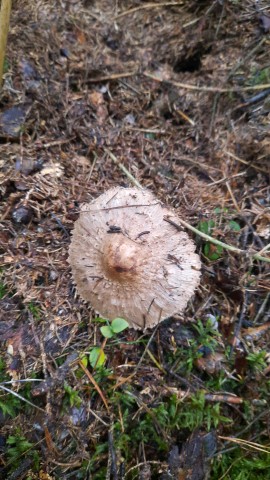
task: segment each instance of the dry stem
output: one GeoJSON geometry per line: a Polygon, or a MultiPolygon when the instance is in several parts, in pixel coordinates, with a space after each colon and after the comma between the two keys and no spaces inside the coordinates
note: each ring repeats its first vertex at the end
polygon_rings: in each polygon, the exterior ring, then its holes
{"type": "Polygon", "coordinates": [[[172,2],[152,3],[147,3],[147,4],[132,8],[123,12],[120,14],[114,17],[113,20],[118,20],[118,19],[136,12],[143,9],[147,9],[151,8],[151,9],[155,8],[159,8],[167,6],[182,6],[184,2],[182,1],[183,2],[176,1],[178,2],[172,2]]]}
{"type": "MultiPolygon", "coordinates": [[[[178,221],[179,221],[181,225],[195,233],[206,240],[225,249],[245,256],[250,255],[253,259],[262,261],[270,263],[270,258],[264,257],[259,254],[261,253],[251,253],[220,241],[202,232],[196,228],[192,226],[183,220],[179,218],[178,221]]],[[[165,219],[164,220],[170,223],[178,229],[182,228],[178,225],[168,217],[167,216],[163,218],[165,219]]]]}
{"type": "Polygon", "coordinates": [[[144,76],[158,82],[170,84],[183,89],[205,92],[221,93],[238,92],[247,91],[262,90],[270,88],[270,84],[264,84],[242,87],[230,87],[226,88],[222,87],[211,87],[195,85],[177,82],[169,79],[163,79],[158,77],[154,75],[149,72],[143,72],[144,76]]]}
{"type": "Polygon", "coordinates": [[[0,17],[0,87],[1,89],[3,76],[4,66],[5,55],[7,40],[8,32],[9,28],[9,24],[11,8],[11,0],[2,0],[1,4],[0,17]]]}
{"type": "Polygon", "coordinates": [[[126,168],[115,156],[113,153],[106,148],[104,148],[105,152],[108,154],[115,164],[119,166],[119,167],[123,172],[129,179],[137,188],[141,189],[143,188],[141,185],[134,177],[126,168]]]}

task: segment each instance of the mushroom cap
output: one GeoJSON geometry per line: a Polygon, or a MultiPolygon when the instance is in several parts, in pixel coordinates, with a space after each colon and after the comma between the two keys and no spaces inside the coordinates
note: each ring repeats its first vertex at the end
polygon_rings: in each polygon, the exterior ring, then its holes
{"type": "Polygon", "coordinates": [[[163,218],[168,216],[177,224],[177,216],[167,208],[148,190],[116,187],[109,190],[90,203],[82,206],[79,219],[75,223],[69,254],[69,260],[78,291],[84,300],[89,301],[94,308],[102,317],[111,320],[117,317],[125,318],[134,329],[146,329],[175,314],[183,311],[199,283],[201,262],[195,251],[195,245],[185,232],[177,229],[163,218]]]}

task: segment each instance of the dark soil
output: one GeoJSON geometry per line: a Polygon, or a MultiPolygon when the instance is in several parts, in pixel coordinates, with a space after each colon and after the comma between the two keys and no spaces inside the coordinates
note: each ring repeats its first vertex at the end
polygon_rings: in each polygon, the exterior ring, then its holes
{"type": "Polygon", "coordinates": [[[270,74],[269,51],[270,11],[268,2],[226,0],[162,2],[96,0],[14,1],[8,47],[5,80],[0,96],[0,226],[0,389],[0,478],[6,479],[205,479],[265,479],[270,467],[269,432],[270,360],[269,263],[251,258],[258,251],[269,260],[270,216],[270,74]],[[191,233],[203,263],[201,284],[183,317],[169,319],[154,330],[143,333],[127,330],[105,344],[94,311],[77,296],[67,260],[70,234],[83,202],[88,202],[114,185],[132,186],[132,177],[154,192],[166,205],[173,207],[188,224],[248,253],[244,255],[218,247],[191,233]],[[102,369],[92,369],[87,356],[93,348],[102,345],[108,358],[102,369]],[[124,174],[122,165],[132,176],[124,174]]]}

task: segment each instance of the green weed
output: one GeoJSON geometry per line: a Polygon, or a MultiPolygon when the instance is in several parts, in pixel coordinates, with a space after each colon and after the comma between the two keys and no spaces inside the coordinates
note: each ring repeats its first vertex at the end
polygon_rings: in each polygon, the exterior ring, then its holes
{"type": "Polygon", "coordinates": [[[267,480],[270,469],[270,453],[245,451],[238,447],[231,452],[225,453],[216,457],[213,461],[211,475],[211,480],[219,480],[223,478],[227,480],[267,480]]]}
{"type": "MultiPolygon", "coordinates": [[[[118,333],[120,333],[126,329],[129,325],[127,321],[121,318],[115,318],[110,324],[108,321],[99,318],[98,321],[103,323],[104,321],[108,324],[99,328],[105,339],[109,339],[113,337],[116,337],[118,333]]],[[[103,347],[96,346],[91,349],[89,357],[89,361],[92,368],[98,368],[104,365],[106,361],[107,357],[104,352],[103,347]]],[[[87,359],[84,355],[83,360],[87,365],[87,359]]]]}
{"type": "Polygon", "coordinates": [[[267,366],[266,359],[267,352],[263,350],[260,350],[262,351],[251,353],[250,352],[246,358],[251,369],[258,372],[262,372],[267,366]]]}
{"type": "Polygon", "coordinates": [[[38,321],[41,319],[42,313],[40,307],[33,302],[30,302],[27,306],[27,308],[32,315],[35,320],[38,321]]]}
{"type": "Polygon", "coordinates": [[[64,387],[65,395],[63,401],[63,408],[65,408],[69,406],[72,407],[78,407],[81,405],[82,401],[82,400],[77,390],[73,389],[71,386],[66,383],[65,382],[64,387]]]}
{"type": "Polygon", "coordinates": [[[0,281],[0,301],[7,293],[7,289],[3,281],[0,281]]]}
{"type": "Polygon", "coordinates": [[[253,68],[251,71],[251,75],[247,83],[247,84],[252,86],[256,85],[267,84],[270,82],[270,67],[266,67],[260,70],[256,68],[253,68]]]}
{"type": "MultiPolygon", "coordinates": [[[[4,416],[8,415],[11,417],[15,417],[20,407],[20,401],[18,398],[11,394],[5,392],[4,390],[0,389],[0,409],[2,412],[4,416]]],[[[5,372],[6,372],[6,365],[4,360],[0,356],[0,383],[9,380],[9,379],[5,372]]]]}
{"type": "MultiPolygon", "coordinates": [[[[234,213],[229,214],[228,209],[223,209],[218,207],[214,209],[213,216],[214,218],[207,220],[200,221],[197,227],[199,231],[208,235],[212,236],[215,228],[225,231],[230,231],[233,233],[237,233],[242,229],[237,221],[231,219],[227,219],[228,215],[232,215],[234,213]]],[[[211,242],[205,241],[203,248],[203,253],[209,260],[214,261],[222,258],[223,254],[223,249],[221,246],[212,244],[211,242]]]]}
{"type": "Polygon", "coordinates": [[[22,457],[31,457],[33,464],[32,469],[37,470],[39,466],[39,455],[38,451],[34,449],[35,445],[32,442],[28,441],[25,437],[21,435],[19,431],[17,433],[8,437],[6,442],[7,446],[7,450],[6,455],[8,462],[11,466],[11,472],[18,468],[21,462],[22,457]]]}

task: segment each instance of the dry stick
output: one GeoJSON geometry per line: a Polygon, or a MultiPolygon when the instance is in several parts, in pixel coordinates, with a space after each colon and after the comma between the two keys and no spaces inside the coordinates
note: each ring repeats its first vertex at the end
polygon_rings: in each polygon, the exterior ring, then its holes
{"type": "MultiPolygon", "coordinates": [[[[183,220],[178,219],[181,224],[198,235],[214,244],[222,247],[227,250],[243,255],[249,255],[254,259],[270,263],[270,258],[264,257],[259,254],[261,253],[250,253],[248,252],[220,241],[200,231],[183,220]]],[[[104,148],[105,151],[110,157],[119,167],[136,187],[140,189],[143,189],[142,185],[135,179],[125,167],[122,163],[120,163],[114,155],[108,149],[104,148]]],[[[174,225],[177,229],[181,229],[181,227],[167,217],[164,217],[164,220],[174,225]]]]}
{"type": "Polygon", "coordinates": [[[0,17],[0,89],[2,85],[4,66],[5,54],[8,34],[11,9],[11,0],[2,0],[1,4],[0,17]]]}
{"type": "Polygon", "coordinates": [[[119,167],[123,172],[129,179],[137,188],[141,189],[143,188],[141,185],[134,177],[126,168],[122,163],[118,161],[118,160],[112,152],[106,148],[104,148],[105,151],[113,161],[115,164],[119,166],[119,167]]]}
{"type": "Polygon", "coordinates": [[[259,309],[253,322],[254,326],[255,325],[264,312],[267,305],[267,303],[270,297],[270,292],[268,292],[264,300],[259,309]]]}
{"type": "MultiPolygon", "coordinates": [[[[186,228],[190,230],[206,240],[225,249],[242,255],[249,256],[254,259],[270,263],[270,258],[264,257],[262,256],[258,253],[251,253],[233,246],[229,245],[214,238],[200,231],[183,220],[179,218],[178,217],[178,221],[186,228]]],[[[180,226],[169,218],[168,216],[164,216],[164,220],[173,225],[173,226],[179,230],[182,230],[180,226]]]]}
{"type": "Polygon", "coordinates": [[[236,92],[248,91],[259,90],[263,90],[267,88],[270,88],[270,84],[265,84],[243,87],[234,87],[226,88],[212,87],[200,86],[189,84],[177,82],[169,79],[163,79],[156,76],[148,72],[143,72],[144,76],[160,83],[165,83],[173,85],[177,87],[186,89],[191,90],[203,92],[223,93],[236,92]]]}
{"type": "Polygon", "coordinates": [[[229,394],[205,394],[205,400],[209,402],[217,402],[233,404],[233,405],[236,404],[236,405],[244,403],[242,398],[235,395],[229,394]]]}
{"type": "Polygon", "coordinates": [[[88,79],[87,79],[81,83],[85,84],[90,83],[95,83],[112,80],[115,80],[123,78],[127,78],[135,75],[139,73],[136,71],[132,71],[130,72],[116,73],[109,75],[105,75],[100,77],[88,79]]]}
{"type": "Polygon", "coordinates": [[[214,186],[221,183],[225,182],[225,183],[235,178],[246,175],[246,170],[244,171],[239,173],[228,177],[224,177],[221,179],[210,183],[205,185],[204,188],[207,188],[211,186],[214,186]]]}
{"type": "Polygon", "coordinates": [[[113,20],[116,20],[125,16],[133,13],[143,9],[154,8],[158,8],[166,6],[181,6],[185,3],[183,1],[181,2],[177,1],[179,2],[172,2],[152,3],[147,3],[147,4],[132,8],[114,17],[113,20]]]}
{"type": "Polygon", "coordinates": [[[268,244],[260,250],[261,251],[257,253],[261,254],[265,252],[270,249],[270,243],[268,244]]]}
{"type": "Polygon", "coordinates": [[[223,440],[227,440],[229,442],[236,443],[236,444],[252,448],[258,451],[264,452],[269,454],[270,452],[269,448],[263,448],[263,446],[257,443],[249,441],[242,439],[231,437],[221,436],[219,436],[217,437],[223,440]]]}
{"type": "Polygon", "coordinates": [[[99,394],[106,408],[108,413],[109,413],[109,407],[106,399],[98,384],[97,383],[94,378],[88,370],[86,369],[81,360],[79,360],[79,364],[82,369],[93,385],[99,394]]]}
{"type": "Polygon", "coordinates": [[[249,166],[250,167],[261,172],[266,173],[264,174],[269,174],[269,171],[251,163],[248,161],[240,158],[234,154],[228,151],[224,150],[224,152],[225,154],[239,162],[249,166]]]}
{"type": "Polygon", "coordinates": [[[241,58],[241,59],[234,67],[230,72],[227,77],[227,80],[229,80],[236,72],[241,66],[246,64],[247,60],[248,60],[262,47],[266,40],[264,37],[255,45],[255,47],[249,51],[247,55],[241,58]]]}
{"type": "Polygon", "coordinates": [[[241,309],[240,315],[239,316],[239,320],[236,325],[234,331],[234,333],[232,339],[232,343],[230,347],[230,351],[229,358],[231,358],[235,347],[237,342],[240,331],[241,331],[245,313],[246,313],[248,302],[248,292],[245,290],[244,289],[243,296],[243,303],[241,309]]]}
{"type": "Polygon", "coordinates": [[[241,211],[238,205],[235,197],[232,190],[230,185],[228,181],[225,182],[225,183],[232,200],[233,203],[238,213],[242,212],[241,211]]]}
{"type": "Polygon", "coordinates": [[[4,385],[0,385],[0,389],[5,391],[13,395],[31,406],[44,413],[46,413],[47,412],[43,409],[39,407],[22,396],[14,391],[8,388],[3,386],[4,385]]]}

